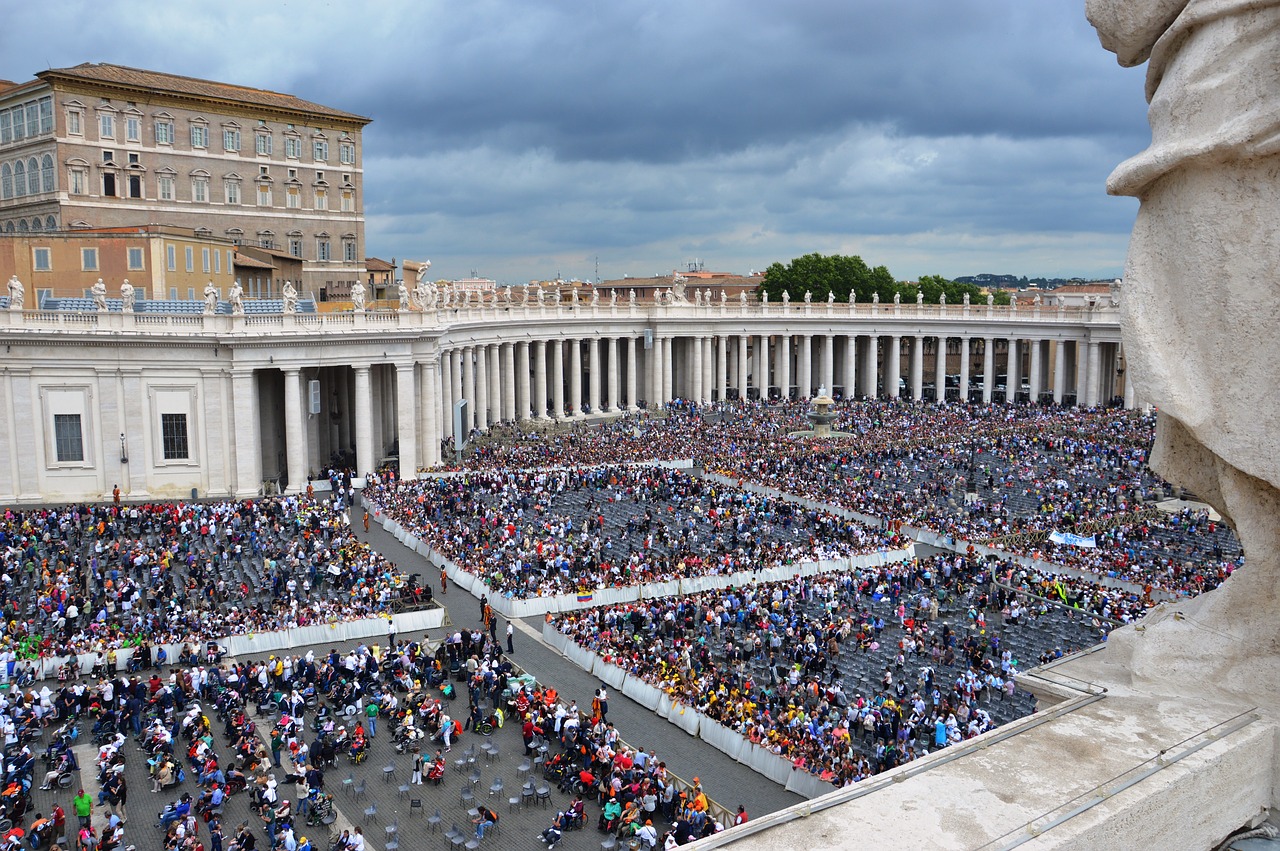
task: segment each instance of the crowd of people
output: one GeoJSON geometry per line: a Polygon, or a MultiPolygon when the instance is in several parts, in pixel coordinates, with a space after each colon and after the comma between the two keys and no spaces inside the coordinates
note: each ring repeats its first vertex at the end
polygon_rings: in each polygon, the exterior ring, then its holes
{"type": "Polygon", "coordinates": [[[1020,655],[1042,661],[1102,640],[1118,601],[1073,591],[1069,611],[1053,604],[1032,576],[1007,577],[1028,593],[989,594],[998,562],[943,555],[875,568],[560,614],[554,620],[556,628],[578,643],[706,716],[837,786],[846,785],[986,731],[1032,709],[1031,701],[1014,701],[1014,679],[1020,655]],[[1039,620],[1054,622],[1052,630],[1029,626],[1039,620]]]}
{"type": "Polygon", "coordinates": [[[430,594],[385,558],[356,539],[348,521],[344,495],[324,500],[302,495],[244,501],[90,505],[28,510],[6,509],[0,521],[0,551],[3,563],[0,588],[0,680],[19,675],[25,661],[43,657],[96,652],[113,669],[120,648],[146,650],[162,644],[184,644],[196,655],[203,654],[206,640],[375,615],[407,602],[421,603],[430,594]]]}
{"type": "Polygon", "coordinates": [[[661,466],[609,466],[534,471],[482,472],[404,482],[389,476],[371,483],[362,496],[462,568],[483,577],[491,592],[521,598],[705,575],[719,575],[809,561],[819,561],[895,547],[903,542],[894,532],[874,528],[821,511],[802,508],[782,499],[755,494],[661,466]]]}

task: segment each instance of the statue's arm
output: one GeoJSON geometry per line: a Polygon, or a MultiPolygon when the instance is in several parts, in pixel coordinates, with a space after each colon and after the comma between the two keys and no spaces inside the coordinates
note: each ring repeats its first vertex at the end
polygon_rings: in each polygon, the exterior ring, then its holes
{"type": "Polygon", "coordinates": [[[1155,43],[1192,0],[1144,0],[1140,3],[1129,0],[1086,0],[1086,16],[1097,31],[1102,46],[1117,55],[1118,62],[1125,67],[1140,65],[1147,60],[1155,43]]]}

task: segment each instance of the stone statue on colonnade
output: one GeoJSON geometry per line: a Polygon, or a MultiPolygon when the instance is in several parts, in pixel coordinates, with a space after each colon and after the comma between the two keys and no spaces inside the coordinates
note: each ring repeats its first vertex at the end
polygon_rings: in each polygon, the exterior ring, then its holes
{"type": "Polygon", "coordinates": [[[203,313],[210,316],[216,312],[217,305],[219,298],[219,291],[212,281],[208,281],[203,291],[203,313]]]}
{"type": "Polygon", "coordinates": [[[350,290],[350,294],[354,312],[361,313],[365,312],[365,287],[358,278],[353,282],[350,290]]]}
{"type": "Polygon", "coordinates": [[[1236,530],[1248,562],[1216,591],[1157,609],[1137,627],[1115,631],[1108,641],[1108,656],[1124,661],[1134,682],[1240,696],[1274,713],[1280,702],[1280,406],[1276,365],[1280,360],[1280,228],[1274,214],[1280,203],[1280,3],[1276,0],[1087,0],[1087,13],[1103,44],[1125,67],[1148,63],[1146,89],[1152,138],[1149,148],[1119,165],[1107,180],[1108,193],[1140,199],[1125,266],[1122,331],[1129,372],[1139,397],[1159,407],[1159,419],[1150,464],[1155,471],[1211,503],[1236,530]],[[1248,345],[1245,358],[1223,355],[1248,345]]]}
{"type": "Polygon", "coordinates": [[[92,286],[90,292],[93,302],[95,310],[100,311],[105,311],[108,309],[106,300],[107,296],[107,292],[105,284],[101,277],[92,286]]]}
{"type": "Polygon", "coordinates": [[[126,313],[133,313],[135,310],[135,303],[136,297],[135,288],[127,278],[122,280],[120,288],[120,295],[122,303],[122,311],[126,313]]]}
{"type": "Polygon", "coordinates": [[[283,312],[286,314],[292,314],[296,313],[298,300],[298,292],[291,280],[286,280],[282,288],[283,306],[283,312]]]}
{"type": "Polygon", "coordinates": [[[399,280],[397,290],[398,312],[407,312],[411,305],[411,296],[408,288],[404,280],[399,280]]]}
{"type": "Polygon", "coordinates": [[[228,294],[228,300],[231,305],[232,315],[244,315],[243,290],[240,280],[236,279],[228,294]]]}
{"type": "Polygon", "coordinates": [[[9,309],[13,311],[20,311],[24,308],[25,294],[25,287],[16,275],[12,275],[8,282],[8,292],[10,299],[9,309]]]}
{"type": "Polygon", "coordinates": [[[431,261],[428,259],[418,264],[415,275],[415,287],[419,288],[423,286],[426,279],[427,273],[431,267],[431,261]]]}

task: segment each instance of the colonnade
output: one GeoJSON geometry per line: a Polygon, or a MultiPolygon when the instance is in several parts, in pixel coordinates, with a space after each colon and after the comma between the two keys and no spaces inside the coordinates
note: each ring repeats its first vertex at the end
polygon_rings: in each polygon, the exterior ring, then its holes
{"type": "MultiPolygon", "coordinates": [[[[353,414],[353,428],[335,426],[334,444],[353,446],[358,470],[371,469],[395,446],[402,471],[438,465],[452,438],[472,436],[502,422],[571,420],[664,405],[676,399],[701,405],[727,399],[808,398],[823,390],[832,395],[926,400],[966,398],[983,403],[1015,400],[1094,405],[1112,400],[1124,370],[1118,343],[1077,338],[1035,339],[967,335],[847,334],[653,334],[639,334],[443,344],[428,358],[352,364],[350,380],[340,376],[339,394],[353,414]]],[[[302,426],[306,371],[292,368],[284,369],[284,433],[288,482],[304,481],[308,469],[321,462],[302,426]]],[[[1132,390],[1125,389],[1125,404],[1134,405],[1132,390]]]]}

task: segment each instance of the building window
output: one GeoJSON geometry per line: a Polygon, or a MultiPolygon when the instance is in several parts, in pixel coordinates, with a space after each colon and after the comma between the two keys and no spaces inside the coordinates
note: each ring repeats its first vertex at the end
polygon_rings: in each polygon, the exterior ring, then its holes
{"type": "Polygon", "coordinates": [[[20,105],[15,107],[8,114],[12,114],[12,141],[20,141],[24,139],[26,135],[25,130],[25,114],[24,107],[20,105]]]}
{"type": "Polygon", "coordinates": [[[187,272],[194,272],[194,248],[188,245],[185,249],[185,264],[187,272]]]}
{"type": "Polygon", "coordinates": [[[26,127],[26,135],[29,137],[36,137],[39,133],[39,121],[37,104],[34,102],[30,102],[25,105],[26,127]]]}
{"type": "Polygon", "coordinates": [[[169,244],[166,247],[166,253],[167,267],[168,271],[176,271],[176,246],[169,244]]]}
{"type": "Polygon", "coordinates": [[[33,249],[33,271],[51,271],[51,249],[47,247],[37,247],[33,249]]]}
{"type": "Polygon", "coordinates": [[[114,139],[114,116],[109,113],[99,113],[99,136],[103,139],[114,139]]]}
{"type": "Polygon", "coordinates": [[[116,173],[112,172],[104,172],[102,176],[102,195],[106,197],[114,197],[117,195],[116,184],[116,173]]]}
{"type": "Polygon", "coordinates": [[[270,207],[272,205],[271,186],[264,184],[258,186],[257,197],[257,202],[258,206],[270,207]]]}
{"type": "Polygon", "coordinates": [[[159,120],[154,124],[156,143],[159,145],[172,145],[174,140],[174,127],[172,122],[168,120],[159,120]]]}
{"type": "Polygon", "coordinates": [[[82,271],[98,271],[98,255],[97,248],[81,248],[82,262],[82,271]]]}
{"type": "MultiPolygon", "coordinates": [[[[226,267],[229,273],[233,270],[234,251],[232,249],[228,249],[226,253],[226,267]]],[[[240,237],[236,236],[234,239],[235,245],[241,245],[240,237]]]]}
{"type": "Polygon", "coordinates": [[[202,149],[207,148],[208,142],[208,128],[203,125],[192,125],[190,128],[190,139],[192,148],[202,149]]]}
{"type": "Polygon", "coordinates": [[[300,138],[288,135],[285,139],[285,157],[291,159],[298,159],[301,157],[302,145],[302,141],[300,138]]]}
{"type": "Polygon", "coordinates": [[[224,150],[232,152],[239,152],[241,145],[241,137],[239,129],[223,129],[223,142],[224,150]]]}
{"type": "Polygon", "coordinates": [[[302,257],[302,250],[303,242],[300,237],[291,237],[289,240],[289,252],[292,256],[300,258],[302,257]]]}
{"type": "Polygon", "coordinates": [[[57,226],[55,216],[50,215],[46,217],[45,224],[46,230],[51,230],[49,231],[57,230],[57,226]]]}
{"type": "Polygon", "coordinates": [[[344,142],[340,144],[340,163],[345,164],[354,165],[356,161],[355,150],[355,145],[350,142],[344,142]]]}
{"type": "Polygon", "coordinates": [[[13,197],[14,192],[13,171],[11,167],[8,163],[4,163],[0,168],[0,198],[5,199],[9,199],[13,197]]]}
{"type": "Polygon", "coordinates": [[[12,113],[8,110],[0,110],[0,144],[6,144],[13,141],[12,122],[12,113]]]}
{"type": "Polygon", "coordinates": [[[26,181],[25,167],[23,161],[19,160],[13,165],[14,197],[20,197],[25,195],[26,181]]]}
{"type": "Polygon", "coordinates": [[[29,230],[29,225],[25,219],[20,219],[18,222],[18,227],[17,229],[19,233],[27,233],[29,230]]]}
{"type": "Polygon", "coordinates": [[[142,179],[141,175],[135,174],[130,174],[127,181],[128,187],[128,197],[134,199],[139,199],[143,198],[142,179]]]}
{"type": "Polygon", "coordinates": [[[128,247],[127,252],[127,266],[130,271],[144,270],[144,250],[140,247],[128,247]]]}
{"type": "Polygon", "coordinates": [[[127,141],[134,142],[140,141],[141,129],[141,117],[131,115],[126,117],[126,135],[127,141]]]}
{"type": "MultiPolygon", "coordinates": [[[[66,115],[66,123],[68,135],[72,135],[79,136],[83,135],[82,113],[78,110],[69,110],[66,115]]],[[[0,133],[4,129],[0,126],[0,133]]]]}
{"type": "Polygon", "coordinates": [[[263,231],[258,234],[259,247],[267,249],[274,249],[275,245],[274,240],[274,233],[270,231],[263,231]]]}
{"type": "Polygon", "coordinates": [[[293,186],[286,188],[286,197],[287,207],[291,209],[298,209],[301,207],[300,196],[300,188],[293,186]]]}
{"type": "Polygon", "coordinates": [[[208,191],[209,181],[207,177],[195,177],[192,181],[192,200],[196,202],[203,203],[209,202],[208,191]]]}
{"type": "Polygon", "coordinates": [[[53,121],[52,96],[39,99],[39,111],[40,133],[44,134],[53,132],[53,121]]]}
{"type": "Polygon", "coordinates": [[[87,173],[84,168],[76,167],[70,170],[70,194],[77,195],[82,195],[87,194],[87,173]]]}
{"type": "Polygon", "coordinates": [[[30,227],[33,232],[39,232],[43,230],[43,224],[42,220],[38,217],[34,217],[31,221],[30,227]]]}
{"type": "Polygon", "coordinates": [[[330,254],[330,242],[328,238],[322,237],[317,239],[317,260],[322,261],[327,261],[331,259],[330,254]]]}
{"type": "Polygon", "coordinates": [[[158,187],[159,199],[163,201],[171,201],[175,199],[175,179],[170,175],[160,175],[158,178],[158,187]]]}
{"type": "Polygon", "coordinates": [[[221,252],[215,249],[212,251],[213,257],[213,270],[215,274],[221,274],[221,252]]]}
{"type": "Polygon", "coordinates": [[[355,240],[345,239],[343,241],[344,261],[350,263],[356,262],[357,256],[355,240]]]}
{"type": "Polygon", "coordinates": [[[255,135],[256,153],[261,156],[269,156],[272,152],[272,136],[268,134],[259,133],[255,135]]]}
{"type": "Polygon", "coordinates": [[[42,189],[46,192],[51,192],[55,190],[55,179],[53,157],[46,153],[42,158],[41,163],[41,171],[42,189]]]}
{"type": "Polygon", "coordinates": [[[239,205],[241,202],[240,189],[240,182],[237,180],[229,180],[224,183],[225,202],[229,205],[239,205]]]}
{"type": "Polygon", "coordinates": [[[35,195],[40,193],[40,168],[36,159],[33,157],[28,160],[27,165],[28,194],[35,195]]]}
{"type": "Polygon", "coordinates": [[[321,139],[313,140],[313,160],[320,162],[327,162],[328,158],[328,144],[326,140],[321,139]]]}
{"type": "Polygon", "coordinates": [[[344,190],[341,195],[341,208],[342,212],[354,212],[354,193],[349,190],[344,190]]]}
{"type": "Polygon", "coordinates": [[[59,463],[84,462],[83,436],[82,431],[81,418],[79,414],[54,414],[55,457],[59,463]]]}
{"type": "Polygon", "coordinates": [[[189,458],[187,420],[186,414],[177,414],[167,413],[161,415],[161,427],[162,449],[164,460],[185,460],[189,458]]]}
{"type": "Polygon", "coordinates": [[[316,210],[328,210],[327,195],[327,190],[323,188],[316,188],[314,193],[315,207],[316,210]]]}
{"type": "Polygon", "coordinates": [[[202,258],[202,272],[208,274],[211,270],[210,248],[201,248],[202,258]]]}

